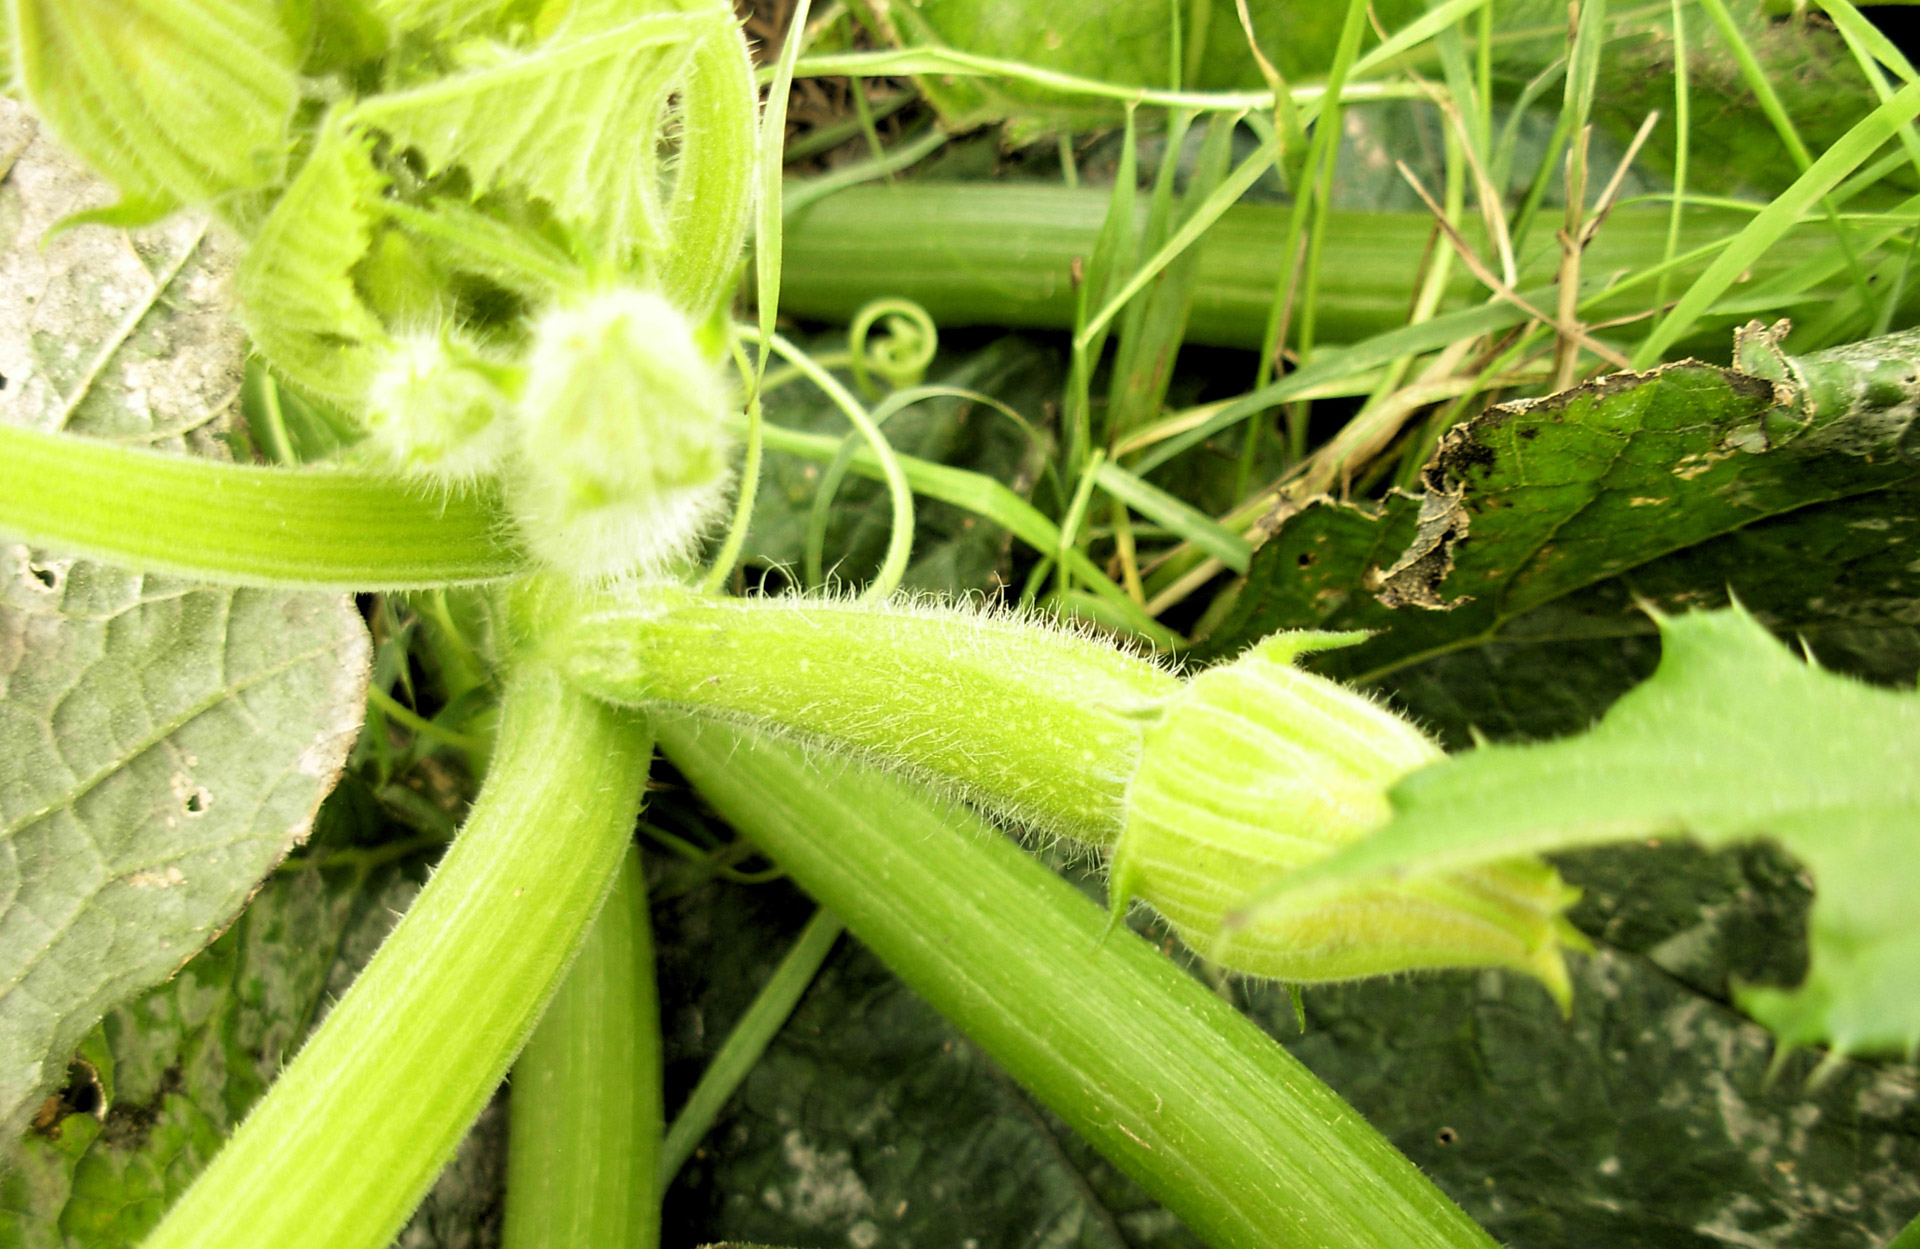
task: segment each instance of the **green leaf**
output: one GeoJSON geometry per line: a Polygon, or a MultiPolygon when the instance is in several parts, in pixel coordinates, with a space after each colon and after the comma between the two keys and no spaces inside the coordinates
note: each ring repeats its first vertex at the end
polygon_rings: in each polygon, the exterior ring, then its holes
{"type": "Polygon", "coordinates": [[[366,255],[372,238],[375,206],[385,181],[372,165],[369,138],[353,133],[337,111],[322,123],[313,151],[262,226],[244,260],[236,281],[241,317],[258,349],[281,371],[307,391],[357,413],[377,359],[375,349],[388,341],[383,325],[355,290],[350,270],[366,255]]]}
{"type": "MultiPolygon", "coordinates": [[[[122,571],[7,544],[0,549],[0,835],[7,848],[0,941],[0,1122],[14,1123],[61,1076],[67,1054],[107,1008],[166,977],[231,921],[259,881],[306,833],[361,723],[368,658],[365,630],[349,598],[226,589],[122,571]]],[[[129,234],[95,225],[68,230],[42,248],[41,232],[103,190],[8,105],[5,121],[26,138],[0,193],[0,216],[12,230],[0,266],[0,340],[10,384],[0,395],[0,424],[48,427],[70,424],[106,437],[217,453],[238,393],[242,348],[221,295],[231,263],[207,243],[203,222],[181,221],[129,234]]]]}
{"type": "Polygon", "coordinates": [[[19,0],[12,6],[19,76],[34,107],[69,146],[120,187],[123,199],[112,211],[115,219],[153,220],[178,204],[216,203],[276,182],[284,173],[287,125],[297,98],[299,55],[275,5],[261,0],[19,0]]]}
{"type": "Polygon", "coordinates": [[[499,52],[496,58],[411,90],[366,98],[352,108],[352,123],[386,132],[399,144],[417,148],[435,170],[464,165],[472,177],[476,193],[513,184],[547,200],[560,217],[582,231],[592,252],[624,265],[667,237],[659,155],[669,98],[701,42],[732,34],[714,12],[652,14],[574,34],[569,30],[525,52],[499,52]]]}
{"type": "MultiPolygon", "coordinates": [[[[1378,508],[1315,499],[1287,519],[1255,554],[1248,584],[1228,623],[1207,644],[1209,654],[1226,655],[1279,628],[1370,629],[1379,636],[1327,659],[1322,669],[1351,677],[1374,679],[1422,659],[1526,630],[1518,621],[1561,596],[1771,516],[1899,485],[1915,476],[1903,450],[1910,419],[1902,366],[1917,345],[1913,335],[1895,335],[1853,352],[1824,353],[1783,364],[1784,383],[1688,361],[1643,374],[1616,375],[1545,399],[1501,406],[1445,435],[1418,496],[1395,492],[1378,508]]],[[[1743,352],[1778,350],[1757,328],[1743,332],[1743,352]]]]}
{"type": "Polygon", "coordinates": [[[1395,819],[1384,830],[1278,886],[1275,903],[1328,882],[1457,866],[1492,858],[1646,837],[1691,836],[1710,846],[1767,836],[1798,857],[1816,877],[1807,980],[1796,990],[1752,989],[1740,994],[1743,1006],[1789,1044],[1828,1042],[1841,1054],[1920,1048],[1920,929],[1911,900],[1920,876],[1920,784],[1911,762],[1920,755],[1920,695],[1877,689],[1802,662],[1738,608],[1661,619],[1664,656],[1653,678],[1626,696],[1586,735],[1540,745],[1493,746],[1453,758],[1412,776],[1394,790],[1395,819]]]}
{"type": "MultiPolygon", "coordinates": [[[[348,780],[321,809],[310,857],[326,864],[275,873],[229,930],[166,983],[114,1009],[82,1043],[64,1089],[46,1103],[33,1131],[0,1148],[0,1242],[36,1249],[130,1249],[144,1238],[304,1041],[314,1022],[363,966],[420,889],[418,863],[395,863],[394,842],[411,832],[384,822],[365,788],[348,780]]],[[[497,1219],[505,1127],[501,1115],[485,1117],[416,1217],[407,1244],[461,1246],[490,1217],[497,1219]]]]}

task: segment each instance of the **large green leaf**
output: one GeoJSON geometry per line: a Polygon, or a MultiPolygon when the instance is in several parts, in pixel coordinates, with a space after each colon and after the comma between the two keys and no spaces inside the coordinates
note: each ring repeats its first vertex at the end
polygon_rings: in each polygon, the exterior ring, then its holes
{"type": "MultiPolygon", "coordinates": [[[[0,1121],[15,1126],[63,1072],[67,1054],[108,1008],[165,977],[230,923],[263,876],[302,838],[339,771],[362,714],[367,665],[366,631],[347,597],[234,590],[144,576],[9,544],[0,548],[0,916],[0,1121]]],[[[59,152],[14,105],[0,114],[18,153],[0,193],[0,217],[10,230],[0,260],[0,356],[9,383],[0,394],[0,421],[215,454],[238,397],[242,346],[225,297],[232,263],[198,220],[181,220],[132,234],[86,225],[41,243],[51,223],[112,195],[59,152]]]]}
{"type": "MultiPolygon", "coordinates": [[[[1643,375],[1621,374],[1538,401],[1503,405],[1445,435],[1419,496],[1395,492],[1379,507],[1313,500],[1283,521],[1254,557],[1247,586],[1229,623],[1207,643],[1213,654],[1229,654],[1278,628],[1378,629],[1373,640],[1326,659],[1326,669],[1351,677],[1379,677],[1422,659],[1501,637],[1536,609],[1581,589],[1766,518],[1906,484],[1916,474],[1908,445],[1915,372],[1908,364],[1920,338],[1906,333],[1868,345],[1799,359],[1787,382],[1685,361],[1643,375]]],[[[1741,339],[1749,368],[1783,367],[1769,333],[1750,326],[1741,339]]]]}
{"type": "MultiPolygon", "coordinates": [[[[408,831],[385,823],[364,788],[350,781],[324,806],[311,847],[315,865],[276,873],[233,926],[167,983],[115,1009],[87,1036],[66,1072],[67,1085],[41,1107],[33,1130],[0,1148],[0,1243],[27,1249],[119,1249],[137,1245],[210,1158],[378,946],[420,887],[418,864],[393,862],[389,846],[408,831]]],[[[402,1243],[417,1248],[470,1245],[497,1221],[504,1140],[502,1114],[487,1114],[417,1215],[402,1243]]]]}
{"type": "Polygon", "coordinates": [[[1828,1042],[1841,1053],[1920,1050],[1920,913],[1913,905],[1920,859],[1920,694],[1882,690],[1823,670],[1792,655],[1741,609],[1662,619],[1664,654],[1654,677],[1620,700],[1589,734],[1544,744],[1491,746],[1449,759],[1410,777],[1393,790],[1395,817],[1385,829],[1291,878],[1255,909],[1285,906],[1327,882],[1455,867],[1513,854],[1559,850],[1619,840],[1685,835],[1711,846],[1768,836],[1800,859],[1816,877],[1807,979],[1795,990],[1753,989],[1740,995],[1743,1006],[1790,1044],[1828,1042]]]}

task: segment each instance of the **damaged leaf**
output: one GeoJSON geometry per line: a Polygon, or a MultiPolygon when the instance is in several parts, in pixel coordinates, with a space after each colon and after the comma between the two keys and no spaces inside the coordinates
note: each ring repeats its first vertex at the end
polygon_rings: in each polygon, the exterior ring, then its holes
{"type": "MultiPolygon", "coordinates": [[[[69,1054],[107,1009],[165,978],[229,924],[270,868],[303,838],[341,767],[361,720],[368,660],[365,630],[349,598],[217,588],[121,571],[15,545],[0,545],[0,1067],[0,1119],[17,1128],[66,1072],[69,1054]]],[[[0,190],[0,219],[11,228],[0,256],[0,421],[218,456],[239,390],[243,343],[229,316],[231,260],[199,219],[181,218],[132,233],[82,225],[41,243],[52,222],[111,199],[112,192],[57,150],[16,105],[0,102],[0,149],[13,154],[0,190]]]]}
{"type": "Polygon", "coordinates": [[[1245,591],[1228,623],[1207,644],[1210,655],[1227,655],[1282,627],[1378,631],[1369,642],[1323,659],[1322,669],[1348,678],[1377,679],[1428,658],[1501,639],[1525,616],[1570,594],[1773,517],[1901,486],[1916,478],[1913,398],[1920,390],[1920,335],[1907,333],[1801,358],[1779,356],[1774,341],[1785,329],[1750,326],[1741,335],[1740,356],[1754,368],[1770,351],[1783,375],[1777,379],[1685,360],[1644,374],[1619,374],[1540,400],[1501,405],[1447,433],[1427,470],[1421,495],[1396,492],[1378,507],[1316,500],[1287,519],[1255,555],[1245,591]]]}

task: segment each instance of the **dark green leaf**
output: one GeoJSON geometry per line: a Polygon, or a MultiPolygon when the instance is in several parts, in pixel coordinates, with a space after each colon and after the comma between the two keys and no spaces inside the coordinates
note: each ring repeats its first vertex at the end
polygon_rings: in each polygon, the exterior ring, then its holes
{"type": "MultiPolygon", "coordinates": [[[[1315,500],[1286,520],[1259,550],[1233,618],[1207,645],[1213,655],[1229,654],[1278,628],[1374,629],[1378,637],[1325,660],[1326,669],[1351,677],[1379,677],[1429,657],[1525,632],[1528,614],[1573,592],[1771,517],[1904,484],[1915,476],[1905,443],[1912,416],[1903,399],[1911,382],[1893,379],[1850,403],[1830,385],[1785,384],[1689,361],[1641,375],[1619,374],[1546,399],[1498,407],[1447,434],[1418,496],[1395,492],[1379,508],[1315,500]]],[[[1805,380],[1846,361],[1843,355],[1804,357],[1805,380]]],[[[1914,340],[1898,334],[1880,344],[1889,359],[1904,359],[1914,340]]],[[[1872,368],[1850,366],[1854,375],[1879,376],[1872,368]]]]}

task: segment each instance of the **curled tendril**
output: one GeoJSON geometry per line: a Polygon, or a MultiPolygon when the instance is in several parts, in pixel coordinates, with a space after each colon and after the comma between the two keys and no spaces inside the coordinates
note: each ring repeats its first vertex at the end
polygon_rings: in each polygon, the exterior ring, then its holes
{"type": "Polygon", "coordinates": [[[877,374],[894,389],[920,384],[938,348],[938,330],[929,313],[920,304],[904,298],[885,298],[869,302],[859,310],[849,327],[850,366],[857,384],[870,397],[877,393],[871,377],[877,374]],[[884,321],[885,335],[876,340],[869,337],[875,325],[884,321]]]}

